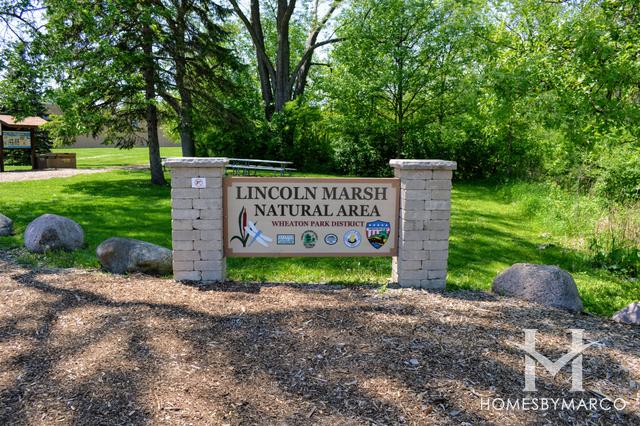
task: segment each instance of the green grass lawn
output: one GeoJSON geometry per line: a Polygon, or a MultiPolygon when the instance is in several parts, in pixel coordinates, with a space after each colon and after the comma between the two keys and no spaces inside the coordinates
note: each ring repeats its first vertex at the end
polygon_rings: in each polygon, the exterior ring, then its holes
{"type": "MultiPolygon", "coordinates": [[[[57,153],[75,153],[77,161],[77,168],[98,168],[114,166],[149,165],[149,152],[147,147],[138,147],[130,149],[120,149],[113,147],[105,147],[103,148],[63,148],[53,149],[52,152],[57,153]]],[[[164,147],[160,148],[160,155],[163,157],[177,157],[182,155],[180,146],[174,147],[164,147]]]]}
{"type": "MultiPolygon", "coordinates": [[[[116,166],[124,166],[145,165],[149,165],[148,148],[144,147],[138,147],[130,149],[121,149],[114,147],[106,146],[99,148],[57,148],[52,150],[53,153],[76,153],[77,168],[100,168],[116,166]]],[[[182,155],[180,146],[174,147],[164,147],[160,148],[160,153],[162,157],[177,157],[182,155]]],[[[6,170],[30,170],[32,166],[6,166],[6,170]]]]}
{"type": "MultiPolygon", "coordinates": [[[[589,266],[583,253],[575,250],[570,237],[562,231],[549,226],[543,216],[532,214],[523,201],[505,195],[505,187],[476,183],[455,183],[453,193],[452,223],[448,283],[449,289],[490,289],[491,281],[498,272],[517,262],[556,264],[570,271],[576,280],[587,311],[606,316],[625,305],[640,298],[640,284],[589,266]]],[[[151,186],[146,171],[117,171],[59,179],[0,184],[0,212],[14,219],[16,236],[0,238],[0,249],[17,248],[22,244],[21,235],[29,222],[44,213],[55,213],[72,218],[82,225],[86,234],[87,248],[73,253],[60,252],[36,255],[19,250],[22,261],[60,266],[98,267],[94,249],[100,242],[112,236],[132,237],[171,247],[171,230],[169,188],[151,186]]],[[[346,284],[365,283],[384,285],[391,273],[390,258],[274,258],[228,259],[228,277],[232,280],[342,283],[346,284]]],[[[545,197],[541,190],[537,197],[545,197]]]]}

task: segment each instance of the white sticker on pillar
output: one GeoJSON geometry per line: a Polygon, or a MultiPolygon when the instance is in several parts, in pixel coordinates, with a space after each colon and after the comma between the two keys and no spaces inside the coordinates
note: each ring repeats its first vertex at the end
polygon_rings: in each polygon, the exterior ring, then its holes
{"type": "Polygon", "coordinates": [[[198,189],[202,189],[206,188],[206,178],[203,178],[200,177],[196,178],[192,178],[191,182],[192,184],[192,188],[198,189]]]}

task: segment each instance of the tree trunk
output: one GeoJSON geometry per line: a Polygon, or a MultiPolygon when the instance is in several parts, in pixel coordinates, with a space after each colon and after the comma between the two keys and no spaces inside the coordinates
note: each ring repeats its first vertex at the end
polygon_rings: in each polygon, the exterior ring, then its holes
{"type": "Polygon", "coordinates": [[[143,37],[143,50],[144,54],[143,75],[145,83],[145,99],[147,103],[146,110],[146,120],[148,139],[149,157],[151,176],[151,183],[158,185],[165,185],[166,183],[161,162],[159,145],[158,130],[158,117],[155,102],[156,93],[155,88],[155,74],[153,54],[153,37],[152,30],[147,22],[145,22],[142,29],[143,37]]]}
{"type": "Polygon", "coordinates": [[[289,31],[289,23],[290,19],[289,6],[286,0],[278,0],[277,23],[277,42],[276,65],[275,103],[275,112],[283,112],[285,103],[291,100],[289,79],[290,77],[290,54],[289,31]]]}
{"type": "Polygon", "coordinates": [[[269,74],[269,61],[265,54],[264,33],[261,23],[260,8],[259,0],[251,0],[250,9],[251,15],[251,22],[250,24],[253,28],[253,32],[255,35],[254,43],[256,47],[256,59],[264,106],[265,116],[270,122],[274,112],[274,101],[271,82],[271,78],[269,74]]]}
{"type": "Polygon", "coordinates": [[[180,130],[179,130],[181,142],[182,152],[182,157],[196,157],[195,143],[193,135],[193,132],[191,116],[191,108],[187,108],[184,104],[184,97],[183,102],[182,113],[180,119],[180,130]]]}
{"type": "Polygon", "coordinates": [[[405,134],[404,123],[405,114],[404,105],[404,59],[401,57],[396,60],[398,67],[398,76],[396,100],[397,128],[397,158],[404,158],[404,132],[405,134]]]}
{"type": "Polygon", "coordinates": [[[186,85],[186,58],[184,54],[186,50],[185,35],[186,32],[185,13],[183,9],[179,7],[176,23],[176,48],[174,54],[176,86],[180,96],[180,100],[177,106],[178,108],[179,130],[182,152],[182,157],[195,157],[195,143],[193,135],[192,108],[192,102],[191,91],[186,85]]]}
{"type": "Polygon", "coordinates": [[[442,149],[443,145],[443,125],[445,113],[445,105],[444,101],[445,91],[446,75],[443,71],[441,74],[441,86],[439,96],[438,124],[439,126],[438,139],[439,145],[442,149]]]}
{"type": "Polygon", "coordinates": [[[340,41],[340,39],[335,38],[317,42],[318,36],[340,4],[342,0],[336,0],[331,3],[323,16],[318,19],[318,2],[316,2],[315,16],[302,57],[291,73],[291,64],[289,34],[290,21],[296,5],[297,0],[277,0],[276,20],[277,42],[276,60],[273,64],[267,54],[264,41],[264,33],[261,23],[259,0],[250,0],[250,17],[246,16],[239,4],[239,0],[229,0],[235,12],[248,30],[255,48],[258,71],[266,119],[270,122],[274,113],[283,111],[285,104],[303,94],[315,49],[321,46],[340,41]]]}

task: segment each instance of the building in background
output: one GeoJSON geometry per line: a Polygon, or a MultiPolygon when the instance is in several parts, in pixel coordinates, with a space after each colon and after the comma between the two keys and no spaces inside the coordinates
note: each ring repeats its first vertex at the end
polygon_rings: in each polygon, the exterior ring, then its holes
{"type": "MultiPolygon", "coordinates": [[[[73,148],[103,148],[114,147],[114,145],[104,144],[104,137],[99,136],[95,138],[89,135],[75,137],[75,143],[71,145],[67,145],[66,147],[73,148]]],[[[164,132],[161,127],[159,130],[158,134],[159,138],[159,147],[176,147],[180,145],[172,141],[164,132]]],[[[47,105],[47,114],[54,114],[58,115],[62,114],[61,109],[56,105],[47,105]]],[[[141,132],[140,135],[141,140],[146,140],[146,132],[141,132]]],[[[135,146],[146,146],[146,144],[141,143],[135,146]]]]}

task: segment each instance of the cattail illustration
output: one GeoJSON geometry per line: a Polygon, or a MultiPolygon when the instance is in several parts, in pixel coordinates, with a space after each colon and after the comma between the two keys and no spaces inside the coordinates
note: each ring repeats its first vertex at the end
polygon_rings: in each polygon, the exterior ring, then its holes
{"type": "Polygon", "coordinates": [[[240,235],[233,236],[230,240],[238,239],[241,243],[243,247],[246,247],[247,239],[248,241],[249,236],[246,231],[247,223],[247,214],[246,209],[244,206],[240,212],[238,219],[239,229],[240,235]]]}

